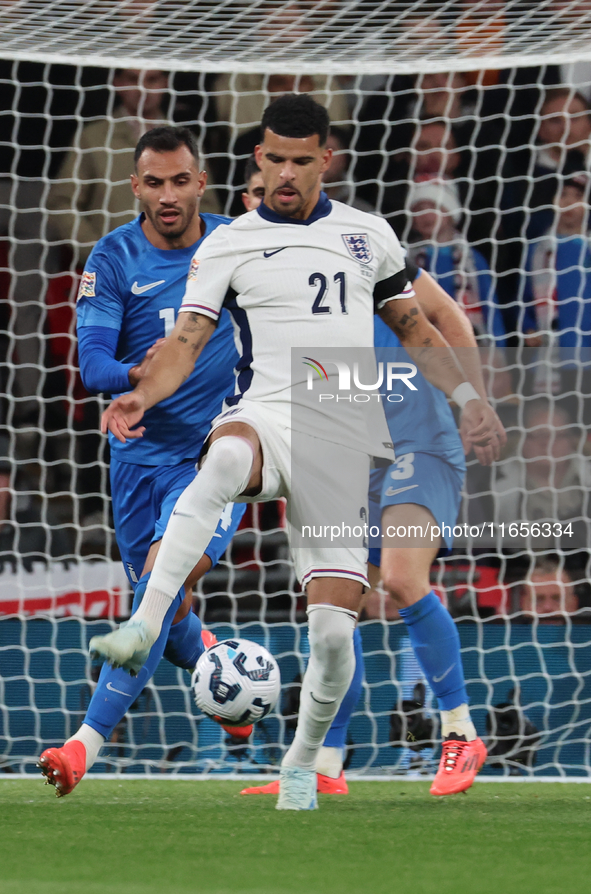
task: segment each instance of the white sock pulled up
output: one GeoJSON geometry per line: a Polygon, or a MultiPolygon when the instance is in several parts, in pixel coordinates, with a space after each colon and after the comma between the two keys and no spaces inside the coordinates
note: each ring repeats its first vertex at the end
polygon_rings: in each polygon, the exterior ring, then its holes
{"type": "Polygon", "coordinates": [[[86,773],[94,764],[105,739],[99,732],[87,724],[83,723],[77,732],[67,740],[69,742],[75,740],[80,741],[85,746],[86,754],[86,765],[85,769],[86,773]]]}
{"type": "Polygon", "coordinates": [[[473,741],[477,738],[477,732],[471,719],[468,705],[465,702],[456,708],[448,711],[441,710],[442,735],[444,739],[456,735],[465,737],[468,742],[473,741]]]}
{"type": "Polygon", "coordinates": [[[202,467],[195,478],[178,499],[166,529],[145,594],[139,607],[130,620],[145,622],[153,635],[157,638],[164,618],[173,600],[189,574],[202,556],[215,532],[219,520],[227,504],[233,501],[247,487],[253,465],[253,447],[245,438],[233,436],[223,436],[214,441],[210,447],[202,467]]]}
{"type": "Polygon", "coordinates": [[[283,759],[282,766],[314,770],[318,752],[351,682],[355,667],[355,659],[353,645],[353,635],[358,613],[330,604],[313,604],[308,607],[310,658],[302,683],[298,724],[293,742],[283,759]]]}
{"type": "Polygon", "coordinates": [[[318,752],[315,765],[317,773],[333,779],[339,779],[343,770],[343,750],[341,747],[327,746],[322,745],[318,752]]]}

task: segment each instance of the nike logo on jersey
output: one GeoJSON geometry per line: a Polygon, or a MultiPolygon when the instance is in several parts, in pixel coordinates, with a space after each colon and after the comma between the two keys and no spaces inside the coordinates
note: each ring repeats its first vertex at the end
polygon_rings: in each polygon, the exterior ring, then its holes
{"type": "Polygon", "coordinates": [[[442,675],[438,677],[434,675],[433,678],[433,682],[437,683],[441,682],[453,669],[455,667],[455,663],[453,663],[442,675]]]}
{"type": "Polygon", "coordinates": [[[385,495],[390,497],[408,490],[418,487],[418,483],[413,485],[406,486],[397,488],[390,487],[386,490],[385,495]]]}
{"type": "Polygon", "coordinates": [[[264,251],[264,258],[268,258],[286,249],[288,247],[283,247],[278,249],[270,251],[264,251]]]}
{"type": "Polygon", "coordinates": [[[138,281],[134,282],[131,288],[132,293],[136,295],[140,295],[166,282],[165,280],[159,280],[143,286],[139,286],[137,282],[138,281]]]}
{"type": "Polygon", "coordinates": [[[109,690],[128,697],[131,697],[131,694],[125,692],[116,688],[112,685],[110,681],[106,683],[106,688],[109,690]]]}

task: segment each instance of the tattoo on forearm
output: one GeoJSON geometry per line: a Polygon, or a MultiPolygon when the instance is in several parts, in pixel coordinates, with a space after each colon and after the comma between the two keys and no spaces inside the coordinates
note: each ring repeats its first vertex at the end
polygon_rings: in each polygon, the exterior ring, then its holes
{"type": "Polygon", "coordinates": [[[408,314],[405,313],[401,318],[396,321],[396,325],[402,329],[409,329],[414,328],[417,324],[417,320],[413,318],[419,314],[419,308],[413,307],[408,314]]]}
{"type": "Polygon", "coordinates": [[[188,340],[188,339],[184,337],[179,335],[178,338],[179,341],[186,344],[188,340]]]}
{"type": "Polygon", "coordinates": [[[190,311],[187,315],[187,319],[183,322],[182,330],[188,332],[195,332],[204,329],[205,325],[206,325],[202,315],[190,311]]]}

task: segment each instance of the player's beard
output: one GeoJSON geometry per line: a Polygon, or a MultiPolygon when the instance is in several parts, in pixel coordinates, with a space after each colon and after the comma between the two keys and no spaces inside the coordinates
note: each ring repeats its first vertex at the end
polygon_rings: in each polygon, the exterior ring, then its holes
{"type": "Polygon", "coordinates": [[[182,238],[192,221],[198,208],[198,204],[196,200],[184,208],[175,208],[179,215],[178,219],[173,226],[167,225],[162,221],[160,214],[145,206],[144,211],[157,232],[166,239],[171,241],[175,241],[182,238]]]}
{"type": "Polygon", "coordinates": [[[285,186],[285,185],[272,192],[270,199],[270,207],[278,214],[284,217],[293,217],[297,216],[305,204],[305,200],[301,193],[293,187],[295,194],[294,199],[294,203],[287,207],[277,199],[277,192],[285,186]]]}

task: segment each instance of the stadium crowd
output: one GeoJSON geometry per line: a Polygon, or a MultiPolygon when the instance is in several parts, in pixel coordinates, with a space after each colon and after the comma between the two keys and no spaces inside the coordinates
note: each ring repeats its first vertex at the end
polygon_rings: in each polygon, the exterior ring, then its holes
{"type": "MultiPolygon", "coordinates": [[[[533,612],[536,552],[567,554],[555,569],[565,611],[586,608],[585,595],[571,599],[563,575],[584,579],[588,562],[589,349],[591,345],[591,260],[588,217],[591,174],[591,71],[580,65],[401,76],[229,75],[105,69],[0,61],[0,255],[2,392],[0,443],[0,556],[2,560],[117,554],[111,531],[107,476],[108,447],[97,433],[101,398],[85,392],[77,371],[74,303],[83,266],[96,240],[138,213],[129,184],[135,144],[144,132],[164,122],[186,123],[198,136],[206,157],[208,184],[200,210],[236,215],[242,212],[246,165],[261,134],[257,122],[265,105],[286,92],[307,92],[326,105],[333,124],[330,144],[335,153],[324,183],[329,197],[385,216],[419,267],[426,269],[465,310],[485,358],[490,392],[510,436],[500,463],[487,470],[470,461],[462,517],[474,523],[551,520],[574,524],[576,535],[482,545],[461,546],[433,571],[455,615],[507,611],[533,612]],[[459,568],[492,576],[488,588],[453,587],[459,568]]],[[[291,598],[284,596],[293,583],[286,552],[281,504],[249,510],[234,548],[235,592],[253,592],[261,562],[273,561],[264,586],[274,613],[290,613],[291,598]]],[[[205,594],[223,591],[223,568],[202,585],[205,594]]],[[[205,599],[208,611],[228,612],[223,595],[205,599]]],[[[245,614],[258,611],[256,599],[246,595],[241,603],[245,614]]]]}

